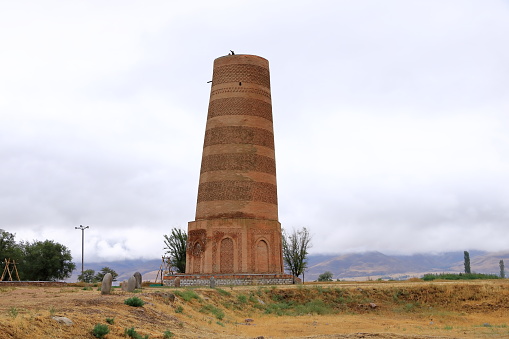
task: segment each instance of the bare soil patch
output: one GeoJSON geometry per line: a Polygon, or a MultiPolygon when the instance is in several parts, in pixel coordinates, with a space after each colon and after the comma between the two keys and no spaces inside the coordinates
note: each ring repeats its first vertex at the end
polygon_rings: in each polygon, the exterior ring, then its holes
{"type": "Polygon", "coordinates": [[[155,287],[145,288],[137,293],[126,293],[115,289],[112,295],[102,296],[96,288],[73,285],[48,287],[44,286],[0,286],[0,338],[94,338],[91,333],[96,324],[107,324],[110,329],[107,339],[125,338],[125,329],[134,327],[139,334],[151,338],[164,338],[165,331],[170,331],[177,338],[322,338],[498,338],[509,337],[509,282],[502,280],[466,282],[379,282],[310,284],[295,286],[258,286],[186,289],[160,288],[155,287]],[[143,307],[132,307],[124,304],[124,300],[134,295],[146,302],[143,307]],[[72,320],[74,325],[68,326],[53,320],[52,316],[63,316],[72,320]],[[108,324],[106,318],[114,319],[114,324],[108,324]]]}

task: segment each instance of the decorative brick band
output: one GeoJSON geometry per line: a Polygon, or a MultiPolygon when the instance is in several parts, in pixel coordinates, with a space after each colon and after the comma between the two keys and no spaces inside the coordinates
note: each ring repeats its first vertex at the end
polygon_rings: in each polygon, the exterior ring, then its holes
{"type": "Polygon", "coordinates": [[[223,170],[240,171],[250,171],[261,172],[276,175],[276,169],[275,160],[268,157],[255,154],[237,153],[224,153],[222,154],[214,154],[202,157],[201,169],[201,173],[223,170]]]}
{"type": "Polygon", "coordinates": [[[222,127],[217,127],[206,130],[205,134],[204,147],[220,144],[248,144],[262,146],[274,149],[274,136],[272,132],[261,128],[238,126],[224,126],[222,127]]]}
{"type": "Polygon", "coordinates": [[[250,64],[232,64],[216,67],[215,66],[213,73],[213,85],[234,82],[241,82],[252,83],[264,86],[270,89],[270,77],[268,68],[250,64]]]}
{"type": "Polygon", "coordinates": [[[251,88],[247,88],[243,86],[237,86],[233,87],[227,87],[216,89],[212,89],[211,92],[211,98],[214,96],[225,93],[251,93],[259,95],[266,97],[270,100],[271,99],[271,95],[270,91],[262,90],[264,89],[251,88]]]}
{"type": "Polygon", "coordinates": [[[220,181],[216,182],[204,182],[199,185],[198,194],[198,202],[221,200],[248,201],[255,201],[273,204],[277,205],[277,190],[276,185],[262,182],[242,181],[220,181]]]}
{"type": "Polygon", "coordinates": [[[223,98],[210,101],[208,112],[208,119],[219,116],[232,115],[242,115],[257,116],[268,120],[272,122],[272,109],[271,104],[257,99],[238,97],[230,97],[228,98],[223,98]]]}

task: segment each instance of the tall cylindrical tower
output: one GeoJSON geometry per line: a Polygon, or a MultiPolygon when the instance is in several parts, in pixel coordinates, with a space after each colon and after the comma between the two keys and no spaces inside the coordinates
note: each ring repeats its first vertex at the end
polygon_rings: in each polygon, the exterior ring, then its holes
{"type": "Polygon", "coordinates": [[[203,151],[195,221],[189,223],[188,246],[186,273],[283,273],[281,241],[281,228],[278,219],[276,174],[269,67],[267,59],[251,55],[229,55],[215,59],[203,151]]]}

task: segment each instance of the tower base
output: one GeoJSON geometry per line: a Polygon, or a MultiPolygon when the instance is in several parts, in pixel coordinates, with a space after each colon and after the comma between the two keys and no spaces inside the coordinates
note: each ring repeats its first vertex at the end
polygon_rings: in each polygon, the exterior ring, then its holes
{"type": "Polygon", "coordinates": [[[284,273],[282,256],[281,231],[281,224],[275,220],[230,218],[221,219],[199,220],[190,222],[188,226],[188,237],[186,261],[186,274],[271,274],[280,275],[284,273]]]}
{"type": "Polygon", "coordinates": [[[300,284],[303,282],[297,277],[286,274],[229,274],[202,275],[184,274],[176,274],[163,277],[163,286],[179,287],[196,286],[206,287],[227,286],[260,285],[281,285],[300,284]]]}

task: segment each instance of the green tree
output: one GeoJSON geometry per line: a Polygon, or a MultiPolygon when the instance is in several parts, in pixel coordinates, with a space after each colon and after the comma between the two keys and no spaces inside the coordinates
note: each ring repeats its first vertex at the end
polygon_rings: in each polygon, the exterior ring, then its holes
{"type": "Polygon", "coordinates": [[[333,273],[329,271],[325,271],[325,272],[319,275],[318,280],[319,281],[333,281],[332,276],[333,278],[333,273]]]}
{"type": "Polygon", "coordinates": [[[78,277],[78,281],[84,282],[87,283],[91,283],[95,282],[95,271],[91,269],[88,269],[83,271],[83,274],[80,274],[78,277]]]}
{"type": "Polygon", "coordinates": [[[4,263],[4,259],[11,259],[17,262],[21,259],[22,252],[20,247],[15,241],[15,235],[0,228],[0,263],[4,263]]]}
{"type": "Polygon", "coordinates": [[[103,279],[106,274],[109,273],[112,275],[112,281],[116,281],[118,276],[118,273],[112,269],[108,267],[104,267],[95,275],[94,280],[97,282],[102,282],[103,279]]]}
{"type": "Polygon", "coordinates": [[[71,276],[72,272],[76,266],[72,261],[72,257],[69,249],[64,245],[48,240],[43,241],[35,241],[31,243],[25,242],[20,245],[22,249],[23,258],[19,268],[20,274],[22,280],[37,281],[49,281],[62,280],[71,276]]]}
{"type": "Polygon", "coordinates": [[[502,260],[499,261],[500,272],[500,276],[501,278],[505,278],[505,270],[504,261],[502,260]]]}
{"type": "Polygon", "coordinates": [[[311,246],[311,237],[307,228],[304,227],[300,230],[293,230],[292,234],[287,234],[283,228],[282,233],[283,258],[286,268],[290,271],[292,275],[297,277],[302,274],[307,267],[307,260],[308,250],[311,246]]]}
{"type": "Polygon", "coordinates": [[[186,263],[187,236],[186,232],[178,228],[173,228],[170,235],[164,235],[165,253],[169,255],[169,264],[176,269],[177,273],[185,273],[186,263]]]}
{"type": "Polygon", "coordinates": [[[464,251],[464,267],[466,275],[471,273],[470,260],[469,253],[468,251],[464,251]]]}

